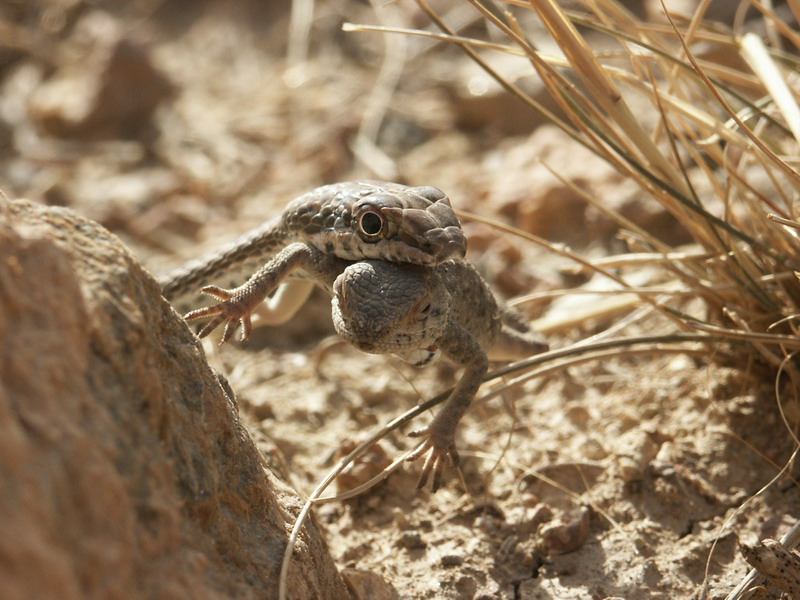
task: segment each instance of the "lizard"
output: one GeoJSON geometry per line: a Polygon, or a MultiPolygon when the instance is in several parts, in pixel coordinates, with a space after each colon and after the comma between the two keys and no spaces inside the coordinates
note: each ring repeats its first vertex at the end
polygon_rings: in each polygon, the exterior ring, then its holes
{"type": "Polygon", "coordinates": [[[467,243],[448,197],[439,189],[431,186],[411,187],[395,183],[365,180],[332,184],[317,188],[291,201],[281,214],[224,246],[158,277],[164,297],[183,313],[201,303],[200,291],[228,303],[224,310],[216,306],[197,308],[187,313],[187,319],[215,317],[198,332],[201,338],[225,321],[223,342],[230,339],[238,325],[242,325],[242,337],[246,338],[252,330],[251,313],[281,284],[281,288],[258,313],[261,324],[277,325],[290,319],[305,301],[316,283],[330,291],[334,279],[351,261],[369,258],[431,266],[454,257],[464,257],[467,243]],[[225,289],[208,283],[225,279],[233,289],[225,289]]]}
{"type": "MultiPolygon", "coordinates": [[[[188,298],[194,298],[198,286],[223,276],[238,282],[258,263],[268,260],[248,281],[230,290],[207,284],[201,291],[222,301],[218,304],[193,310],[184,315],[186,321],[213,317],[197,334],[202,338],[225,322],[221,344],[229,340],[241,324],[243,340],[252,333],[251,314],[290,274],[309,278],[300,294],[275,294],[279,304],[289,297],[289,312],[277,307],[278,317],[273,317],[269,324],[286,321],[301,306],[315,282],[335,296],[335,283],[348,268],[357,273],[358,260],[367,259],[381,271],[388,268],[387,283],[411,275],[428,281],[428,288],[437,292],[440,301],[456,304],[466,298],[478,300],[476,319],[467,318],[465,329],[458,319],[437,325],[439,343],[448,357],[468,367],[441,417],[416,435],[430,434],[410,458],[417,458],[430,449],[419,484],[424,486],[430,472],[434,471],[434,483],[437,488],[446,455],[458,458],[452,441],[457,424],[475,393],[486,368],[487,357],[481,344],[494,346],[494,359],[502,341],[512,346],[506,359],[541,351],[547,346],[527,331],[527,326],[518,314],[497,304],[487,285],[464,259],[467,243],[447,197],[435,187],[410,188],[397,184],[367,181],[324,186],[291,202],[281,215],[224,247],[160,277],[163,295],[178,307],[188,298]],[[465,279],[453,282],[460,291],[451,296],[443,293],[442,273],[456,278],[459,271],[465,279]],[[408,263],[406,273],[392,270],[393,261],[408,263]],[[426,270],[445,264],[454,265],[435,275],[426,270]]],[[[396,352],[419,366],[432,362],[439,352],[422,346],[413,347],[413,338],[403,332],[408,345],[396,352]]],[[[345,326],[339,332],[363,349],[364,338],[349,335],[345,326]]],[[[408,314],[412,308],[404,305],[398,315],[408,314]]],[[[342,289],[347,288],[350,277],[341,279],[342,289]]],[[[387,353],[395,351],[388,349],[366,350],[387,353]]],[[[358,314],[358,307],[352,307],[349,314],[358,314]]]]}
{"type": "Polygon", "coordinates": [[[346,266],[333,284],[332,315],[335,328],[340,336],[362,351],[378,354],[394,354],[416,366],[430,365],[442,355],[463,367],[464,371],[442,409],[428,426],[410,433],[412,437],[426,438],[408,455],[408,460],[414,460],[426,454],[417,488],[424,487],[432,473],[432,491],[436,491],[440,486],[446,456],[457,466],[458,455],[455,445],[456,428],[476,393],[488,369],[489,361],[506,361],[519,359],[547,350],[548,346],[538,334],[530,329],[522,314],[497,301],[488,285],[472,264],[465,260],[449,260],[431,268],[373,260],[365,260],[346,266]]]}

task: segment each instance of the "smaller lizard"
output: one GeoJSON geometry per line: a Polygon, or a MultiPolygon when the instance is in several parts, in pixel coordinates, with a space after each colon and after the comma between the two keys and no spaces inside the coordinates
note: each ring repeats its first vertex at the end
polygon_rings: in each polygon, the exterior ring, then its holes
{"type": "Polygon", "coordinates": [[[440,487],[445,458],[449,456],[458,465],[455,437],[457,425],[467,410],[487,371],[490,360],[506,361],[519,359],[547,350],[548,346],[539,335],[531,330],[520,313],[497,302],[488,285],[468,261],[452,259],[433,268],[371,260],[367,260],[348,265],[333,283],[332,316],[338,334],[362,351],[379,354],[392,353],[417,366],[431,364],[442,354],[465,369],[441,411],[426,428],[411,432],[410,436],[427,438],[409,455],[408,460],[414,460],[427,453],[417,488],[426,484],[431,474],[433,492],[440,487]]]}
{"type": "Polygon", "coordinates": [[[457,218],[446,195],[432,186],[414,187],[379,181],[357,181],[327,185],[308,192],[289,203],[282,214],[223,247],[173,270],[159,278],[163,294],[181,313],[200,305],[199,287],[224,278],[233,290],[209,285],[201,291],[224,302],[220,304],[191,311],[186,315],[187,319],[214,317],[200,332],[201,338],[222,323],[226,324],[223,341],[229,340],[240,323],[243,328],[241,337],[246,338],[252,329],[250,314],[281,284],[281,288],[260,313],[263,323],[275,325],[287,321],[306,300],[316,282],[329,291],[334,279],[350,261],[369,258],[431,266],[454,257],[464,257],[466,241],[457,218]]]}

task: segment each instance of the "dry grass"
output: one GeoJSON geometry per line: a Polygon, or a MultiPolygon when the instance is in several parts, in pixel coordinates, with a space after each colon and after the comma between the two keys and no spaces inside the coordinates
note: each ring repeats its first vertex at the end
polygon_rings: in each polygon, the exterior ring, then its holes
{"type": "MultiPolygon", "coordinates": [[[[688,231],[694,244],[677,249],[605,208],[601,199],[585,196],[587,200],[616,219],[632,253],[593,264],[556,245],[552,250],[575,260],[580,269],[590,269],[619,283],[625,296],[615,310],[632,315],[644,304],[668,317],[672,327],[649,351],[676,351],[673,343],[702,342],[715,349],[714,354],[744,366],[756,361],[767,366],[765,372],[777,382],[785,372],[798,390],[797,354],[800,307],[800,202],[799,142],[800,138],[799,34],[764,4],[742,2],[731,27],[704,19],[710,1],[701,1],[693,15],[673,15],[664,10],[659,20],[643,21],[613,0],[583,0],[575,10],[566,10],[553,0],[469,1],[490,30],[501,33],[480,40],[459,35],[425,0],[415,0],[441,32],[387,29],[383,31],[425,36],[456,44],[530,110],[535,110],[640,186],[643,193],[657,200],[688,231]],[[484,58],[494,51],[524,56],[559,106],[560,114],[549,112],[512,79],[492,69],[484,58]],[[662,270],[661,284],[641,289],[625,280],[645,262],[662,270]],[[542,53],[534,42],[530,26],[546,31],[561,51],[560,55],[542,53]],[[742,33],[746,14],[757,9],[769,46],[753,33],[742,33]],[[605,38],[595,51],[588,39],[605,38]],[[727,352],[718,352],[724,342],[732,341],[727,352]],[[638,109],[646,103],[653,109],[648,112],[638,109]],[[714,62],[715,54],[730,60],[714,62]]],[[[547,372],[546,362],[576,360],[556,353],[511,368],[537,368],[518,377],[522,380],[547,372]]],[[[585,344],[571,351],[606,358],[602,344],[585,344]]],[[[797,445],[796,426],[783,416],[788,431],[797,445]]],[[[800,2],[787,2],[796,20],[800,18],[800,2]]],[[[349,29],[382,29],[348,25],[349,29]]]]}

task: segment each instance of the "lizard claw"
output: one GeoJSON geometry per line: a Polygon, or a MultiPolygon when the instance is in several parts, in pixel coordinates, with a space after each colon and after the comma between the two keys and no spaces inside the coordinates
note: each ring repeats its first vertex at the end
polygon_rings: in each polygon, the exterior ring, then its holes
{"type": "Polygon", "coordinates": [[[427,438],[413,450],[406,460],[413,461],[427,453],[417,485],[417,489],[422,489],[427,483],[432,473],[431,491],[435,493],[441,486],[445,461],[448,455],[456,468],[459,464],[459,456],[455,446],[454,433],[450,428],[437,427],[435,422],[422,429],[411,432],[408,436],[415,437],[427,436],[427,438]]]}
{"type": "Polygon", "coordinates": [[[250,316],[253,309],[248,301],[234,290],[227,290],[213,285],[202,288],[202,292],[222,301],[220,303],[191,311],[182,317],[187,321],[210,317],[215,317],[201,328],[198,334],[201,338],[206,336],[223,323],[226,323],[220,343],[225,343],[231,339],[239,325],[242,325],[241,340],[247,339],[252,332],[252,324],[250,316]]]}

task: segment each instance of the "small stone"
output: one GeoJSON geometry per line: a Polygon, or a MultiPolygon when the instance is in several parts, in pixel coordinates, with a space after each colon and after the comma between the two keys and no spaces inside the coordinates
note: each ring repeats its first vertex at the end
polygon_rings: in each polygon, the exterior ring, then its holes
{"type": "Polygon", "coordinates": [[[462,564],[464,559],[462,555],[452,554],[446,554],[441,557],[440,561],[442,566],[447,567],[458,566],[462,564]]]}
{"type": "Polygon", "coordinates": [[[567,408],[564,413],[565,418],[569,420],[574,425],[582,429],[584,428],[590,419],[589,411],[584,407],[576,405],[572,405],[567,408]]]}
{"type": "Polygon", "coordinates": [[[398,541],[399,546],[408,550],[419,549],[425,548],[427,544],[426,543],[418,530],[410,530],[406,531],[403,531],[398,541]]]}
{"type": "Polygon", "coordinates": [[[401,509],[399,507],[395,507],[392,511],[392,515],[394,519],[396,525],[398,529],[403,530],[408,530],[412,528],[411,524],[407,517],[406,513],[401,509]]]}
{"type": "MultiPolygon", "coordinates": [[[[391,459],[380,443],[375,443],[346,467],[336,478],[336,488],[339,493],[351,490],[367,482],[382,472],[391,463],[391,459]]],[[[337,459],[347,455],[357,446],[353,441],[347,441],[342,444],[337,452],[337,459]]]]}
{"type": "Polygon", "coordinates": [[[602,460],[608,456],[608,450],[603,446],[601,442],[594,438],[590,437],[581,445],[580,449],[583,456],[590,460],[595,460],[597,461],[602,460]]]}
{"type": "Polygon", "coordinates": [[[346,581],[349,589],[353,594],[356,600],[399,600],[400,596],[393,586],[380,575],[374,572],[361,569],[349,568],[342,569],[342,575],[346,581]]]}
{"type": "Polygon", "coordinates": [[[583,545],[588,536],[591,517],[591,512],[588,507],[582,507],[575,513],[571,514],[555,523],[543,527],[541,531],[542,542],[545,550],[550,554],[563,554],[575,551],[583,545]]]}
{"type": "Polygon", "coordinates": [[[627,483],[641,478],[645,470],[650,463],[658,454],[660,447],[647,433],[638,429],[631,429],[618,438],[614,445],[614,450],[616,469],[620,478],[627,483]]]}

